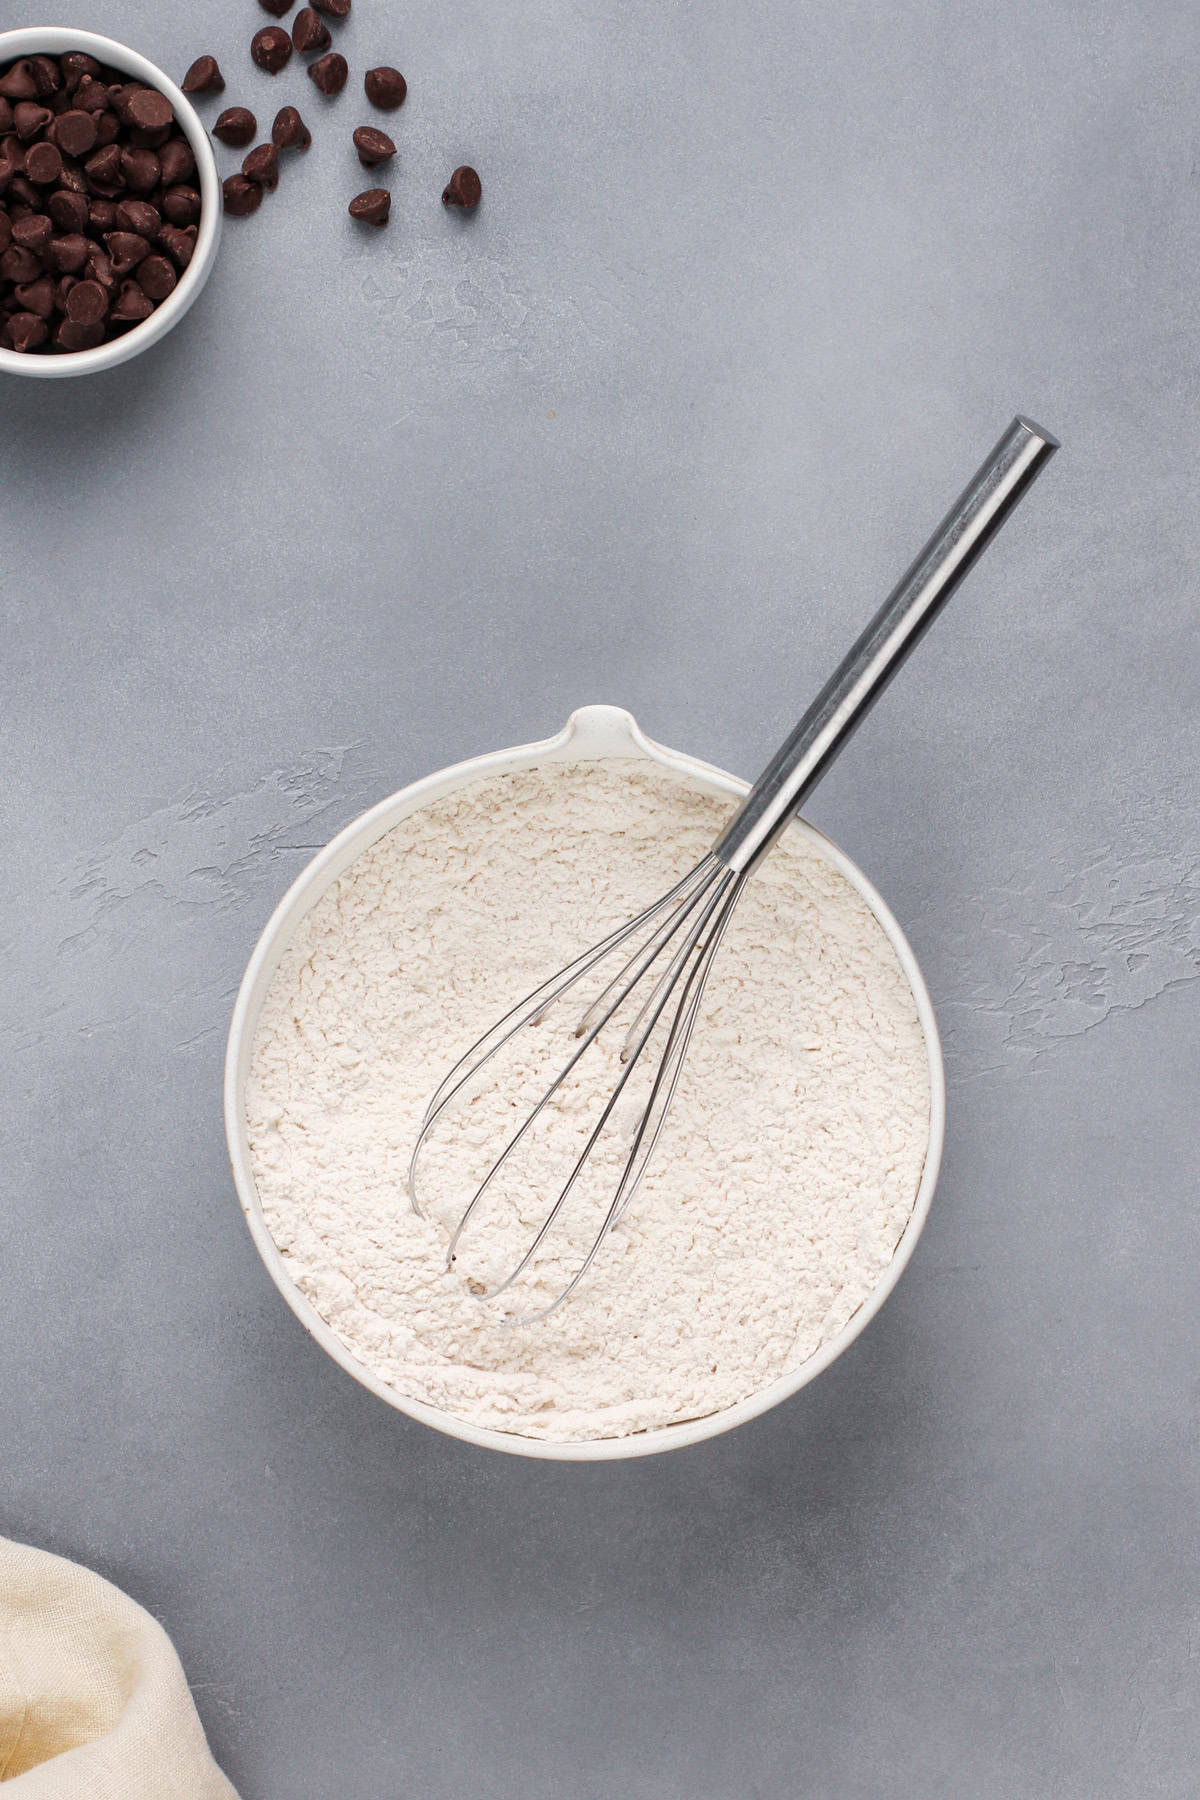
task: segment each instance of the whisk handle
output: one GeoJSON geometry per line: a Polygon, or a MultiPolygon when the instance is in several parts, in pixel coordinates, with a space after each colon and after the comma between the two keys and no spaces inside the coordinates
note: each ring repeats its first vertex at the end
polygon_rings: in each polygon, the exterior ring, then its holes
{"type": "Polygon", "coordinates": [[[1058,440],[1028,419],[1017,416],[921,552],[773,758],[714,846],[714,853],[728,868],[744,872],[767,849],[809,794],[1050,457],[1059,447],[1058,440]]]}

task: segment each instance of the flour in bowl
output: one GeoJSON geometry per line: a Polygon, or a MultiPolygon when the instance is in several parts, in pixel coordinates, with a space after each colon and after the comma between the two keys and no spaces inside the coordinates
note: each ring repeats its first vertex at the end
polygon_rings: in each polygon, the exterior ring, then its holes
{"type": "MultiPolygon", "coordinates": [[[[796,1369],[851,1318],[885,1273],[912,1210],[927,1150],[930,1098],[927,1053],[913,995],[893,948],[865,901],[798,830],[787,832],[749,881],[718,956],[669,1124],[640,1191],[577,1293],[544,1323],[511,1329],[475,1294],[516,1262],[552,1199],[551,1137],[533,1144],[507,1201],[485,1208],[447,1271],[448,1232],[501,1142],[523,1115],[536,1076],[573,1040],[551,1036],[449,1121],[429,1154],[427,1218],[411,1212],[405,1185],[409,1155],[429,1096],[456,1057],[523,993],[672,884],[705,851],[735,803],[698,791],[676,772],[641,760],[548,764],[479,781],[409,816],[358,858],[304,918],[277,968],[259,1020],[246,1099],[254,1173],[266,1220],[293,1280],[358,1361],[397,1391],[479,1426],[557,1442],[622,1436],[720,1411],[796,1369]]],[[[567,1125],[616,1079],[620,1033],[564,1091],[567,1125]]],[[[596,1222],[584,1211],[562,1242],[567,1265],[596,1222]]],[[[554,1268],[530,1294],[554,1294],[554,1268]]]]}

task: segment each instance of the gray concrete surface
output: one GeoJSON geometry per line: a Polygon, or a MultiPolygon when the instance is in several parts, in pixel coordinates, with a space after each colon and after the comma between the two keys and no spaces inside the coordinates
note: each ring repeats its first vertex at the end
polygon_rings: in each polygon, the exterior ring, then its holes
{"type": "Polygon", "coordinates": [[[179,73],[202,50],[226,65],[228,103],[302,105],[318,140],[254,220],[231,221],[210,289],[181,328],[144,358],[88,385],[3,384],[3,883],[0,1529],[93,1563],[154,1609],[177,1640],[216,1751],[247,1800],[931,1800],[1102,1800],[1194,1794],[1199,1748],[1197,1017],[1200,965],[1197,325],[1200,321],[1200,50],[1191,0],[849,0],[821,7],[757,0],[706,10],[671,0],[527,0],[446,8],[361,0],[339,38],[356,70],[390,59],[409,76],[389,232],[356,232],[343,210],[364,180],[348,143],[362,97],[321,102],[296,67],[273,82],[248,63],[257,7],[111,0],[85,17],[179,73]],[[921,1250],[889,1306],[848,1356],[793,1402],[722,1442],[647,1463],[575,1471],[480,1454],[391,1414],[332,1366],[288,1314],[253,1254],[227,1176],[218,1094],[234,986],[270,908],[313,849],[369,802],[446,761],[553,729],[583,700],[625,703],[658,738],[752,775],[985,448],[1018,407],[1060,432],[1066,450],[820,792],[810,812],[876,879],[913,938],[945,1025],[951,1104],[945,1173],[921,1250]],[[459,160],[481,169],[486,203],[469,224],[443,214],[439,189],[459,160]]]}

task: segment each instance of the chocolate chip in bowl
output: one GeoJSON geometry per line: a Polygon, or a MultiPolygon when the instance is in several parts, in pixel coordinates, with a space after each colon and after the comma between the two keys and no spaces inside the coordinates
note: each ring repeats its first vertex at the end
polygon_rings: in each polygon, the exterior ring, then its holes
{"type": "MultiPolygon", "coordinates": [[[[35,27],[0,34],[0,249],[0,372],[55,377],[95,372],[128,359],[159,339],[187,311],[206,281],[216,254],[221,224],[221,193],[212,147],[193,105],[166,74],[130,47],[92,33],[61,27],[35,27]]],[[[186,79],[192,92],[217,92],[223,84],[214,58],[195,62],[186,79]]]]}

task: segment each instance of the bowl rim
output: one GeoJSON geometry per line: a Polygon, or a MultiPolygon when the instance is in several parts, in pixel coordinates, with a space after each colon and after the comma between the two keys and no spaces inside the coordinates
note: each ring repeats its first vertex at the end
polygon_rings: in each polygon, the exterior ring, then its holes
{"type": "Polygon", "coordinates": [[[855,1340],[880,1310],[909,1262],[927,1218],[937,1182],[944,1139],[946,1095],[944,1065],[932,1001],[913,952],[891,910],[861,870],[831,840],[801,818],[794,822],[817,852],[843,874],[870,907],[896,953],[914,997],[926,1045],[930,1090],[929,1140],[913,1208],[892,1257],[875,1288],[840,1331],[797,1368],[722,1411],[624,1437],[568,1443],[545,1441],[474,1425],[440,1409],[400,1394],[359,1361],[297,1287],[264,1219],[251,1165],[244,1093],[259,1013],[278,963],[299,922],[352,862],[402,819],[451,792],[492,774],[523,769],[545,762],[625,757],[652,761],[689,776],[711,792],[741,797],[750,784],[713,766],[647,738],[629,712],[609,705],[588,705],[573,712],[563,729],[549,738],[484,754],[431,773],[388,796],[351,821],[306,865],[275,908],[250,957],[233,1009],[224,1068],[224,1109],[227,1146],[239,1203],[253,1240],[274,1283],[297,1318],[340,1367],[392,1407],[422,1423],[475,1446],[537,1459],[564,1462],[623,1460],[688,1447],[729,1431],[788,1399],[821,1373],[855,1340]]]}
{"type": "Polygon", "coordinates": [[[28,26],[0,33],[0,64],[35,54],[61,55],[76,49],[123,70],[167,95],[196,158],[201,196],[201,211],[194,254],[174,289],[146,320],[121,336],[89,350],[50,355],[19,353],[0,346],[0,371],[46,380],[100,372],[136,356],[163,337],[184,316],[200,293],[213,266],[222,229],[221,187],[214,153],[204,123],[181,89],[146,56],[119,41],[91,32],[64,26],[28,26]]]}

